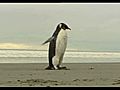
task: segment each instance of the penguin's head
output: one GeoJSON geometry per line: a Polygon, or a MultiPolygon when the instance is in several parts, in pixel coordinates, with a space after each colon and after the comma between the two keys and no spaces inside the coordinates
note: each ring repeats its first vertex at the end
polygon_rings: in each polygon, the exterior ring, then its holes
{"type": "Polygon", "coordinates": [[[66,29],[71,30],[65,23],[60,23],[59,26],[59,28],[66,30],[66,29]]]}

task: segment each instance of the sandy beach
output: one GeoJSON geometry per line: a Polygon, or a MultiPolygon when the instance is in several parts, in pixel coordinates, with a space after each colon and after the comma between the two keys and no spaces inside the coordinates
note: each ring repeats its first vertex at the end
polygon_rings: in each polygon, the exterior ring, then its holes
{"type": "Polygon", "coordinates": [[[93,63],[87,64],[89,63],[83,64],[84,63],[74,64],[68,64],[68,63],[63,64],[63,66],[66,66],[71,69],[69,70],[47,70],[43,69],[48,65],[44,63],[45,64],[39,63],[41,64],[31,63],[27,64],[11,63],[1,63],[0,66],[0,86],[3,87],[29,87],[27,86],[34,87],[57,87],[62,86],[66,87],[73,86],[81,87],[85,87],[89,86],[94,87],[98,86],[101,87],[110,87],[108,86],[119,87],[120,85],[120,63],[100,63],[102,64],[93,63]]]}

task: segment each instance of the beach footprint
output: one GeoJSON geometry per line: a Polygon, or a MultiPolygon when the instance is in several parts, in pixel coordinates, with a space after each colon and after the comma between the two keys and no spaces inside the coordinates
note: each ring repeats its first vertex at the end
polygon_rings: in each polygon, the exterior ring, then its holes
{"type": "Polygon", "coordinates": [[[120,80],[118,80],[120,79],[116,80],[111,84],[114,85],[120,85],[120,80]]]}

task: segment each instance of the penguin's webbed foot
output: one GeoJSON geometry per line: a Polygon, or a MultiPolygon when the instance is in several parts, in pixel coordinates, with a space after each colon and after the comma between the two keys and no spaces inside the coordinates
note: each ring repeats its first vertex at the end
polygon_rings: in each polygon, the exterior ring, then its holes
{"type": "Polygon", "coordinates": [[[52,66],[48,66],[48,67],[44,69],[46,70],[54,70],[56,69],[52,66]]]}
{"type": "Polygon", "coordinates": [[[61,67],[57,66],[58,70],[71,70],[69,68],[65,67],[61,67]]]}

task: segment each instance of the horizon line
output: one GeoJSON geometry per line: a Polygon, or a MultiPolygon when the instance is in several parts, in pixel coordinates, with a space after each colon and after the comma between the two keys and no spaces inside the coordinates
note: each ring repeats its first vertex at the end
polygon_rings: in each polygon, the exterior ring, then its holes
{"type": "Polygon", "coordinates": [[[74,3],[68,2],[69,3],[64,2],[54,3],[27,3],[23,2],[25,3],[0,3],[1,6],[1,4],[8,5],[6,4],[10,5],[11,4],[16,5],[14,4],[19,5],[21,4],[24,5],[22,4],[27,5],[31,5],[29,4],[34,5],[32,4],[43,5],[41,4],[45,5],[49,4],[50,5],[54,4],[52,5],[59,5],[57,4],[62,5],[71,5],[75,4],[73,5],[77,4],[75,5],[84,4],[120,4],[119,2],[114,3],[116,2],[110,3],[102,2],[98,3],[100,2],[96,3],[98,2],[94,3],[88,2],[90,3],[79,2],[75,3],[74,1],[74,3]]]}

